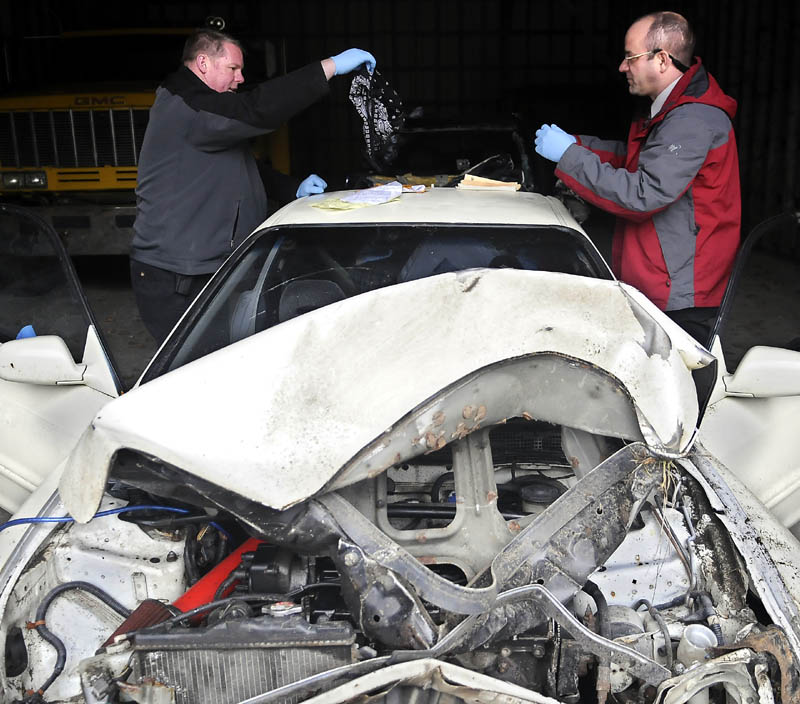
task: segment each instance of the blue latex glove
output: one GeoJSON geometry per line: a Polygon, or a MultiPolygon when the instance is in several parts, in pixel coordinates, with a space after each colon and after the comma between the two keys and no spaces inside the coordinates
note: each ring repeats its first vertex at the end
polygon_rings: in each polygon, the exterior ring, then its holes
{"type": "Polygon", "coordinates": [[[22,327],[18,333],[15,339],[23,339],[32,337],[36,337],[36,333],[32,325],[29,324],[22,327]]]}
{"type": "Polygon", "coordinates": [[[335,71],[334,75],[340,75],[352,72],[363,64],[365,64],[370,74],[374,71],[376,64],[376,59],[371,53],[357,48],[352,48],[330,58],[334,61],[335,71]]]}
{"type": "Polygon", "coordinates": [[[314,194],[322,193],[328,185],[322,178],[315,174],[311,174],[301,182],[296,192],[296,197],[299,198],[314,194]]]}
{"type": "Polygon", "coordinates": [[[576,142],[576,138],[565,132],[555,124],[551,125],[543,124],[540,129],[536,131],[535,146],[535,151],[542,156],[552,161],[557,162],[560,160],[567,148],[576,142]]]}

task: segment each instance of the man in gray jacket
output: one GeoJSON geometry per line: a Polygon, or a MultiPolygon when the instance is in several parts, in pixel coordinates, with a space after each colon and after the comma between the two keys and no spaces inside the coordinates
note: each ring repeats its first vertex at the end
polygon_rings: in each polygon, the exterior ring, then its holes
{"type": "MultiPolygon", "coordinates": [[[[237,88],[244,80],[242,47],[233,37],[211,30],[199,30],[185,42],[182,67],[168,77],[157,90],[139,160],[135,230],[131,253],[131,275],[133,289],[143,323],[160,344],[191,302],[235,246],[267,216],[267,198],[248,140],[273,130],[327,93],[329,80],[333,75],[349,73],[364,64],[373,71],[376,59],[368,52],[354,48],[259,85],[249,92],[237,93],[237,88]]],[[[324,190],[326,183],[313,173],[299,185],[297,197],[324,190]]]]}

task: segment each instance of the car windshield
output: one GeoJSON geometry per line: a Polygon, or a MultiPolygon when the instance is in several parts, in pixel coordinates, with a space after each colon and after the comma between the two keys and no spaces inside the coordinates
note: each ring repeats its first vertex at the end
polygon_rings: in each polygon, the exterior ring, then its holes
{"type": "Polygon", "coordinates": [[[585,236],[568,228],[524,226],[403,225],[373,225],[332,227],[297,226],[272,228],[254,236],[249,246],[230,259],[186,318],[146,374],[143,382],[237,341],[315,309],[355,295],[433,275],[479,267],[542,270],[609,279],[608,270],[585,236]]]}

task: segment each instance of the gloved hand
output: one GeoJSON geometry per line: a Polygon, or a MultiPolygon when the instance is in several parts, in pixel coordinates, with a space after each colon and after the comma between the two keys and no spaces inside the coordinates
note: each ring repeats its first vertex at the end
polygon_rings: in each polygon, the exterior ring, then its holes
{"type": "Polygon", "coordinates": [[[322,178],[315,174],[311,174],[301,182],[296,192],[296,197],[299,198],[314,194],[322,193],[327,187],[327,183],[322,178]]]}
{"type": "Polygon", "coordinates": [[[36,333],[32,325],[29,324],[22,327],[16,336],[16,339],[23,339],[32,337],[36,337],[36,333]]]}
{"type": "Polygon", "coordinates": [[[371,53],[357,48],[352,48],[330,58],[334,61],[335,71],[334,75],[340,75],[352,72],[363,64],[365,64],[370,74],[374,71],[376,64],[376,59],[371,53]]]}
{"type": "Polygon", "coordinates": [[[536,132],[535,145],[535,151],[544,157],[554,162],[558,162],[568,147],[577,141],[575,137],[565,132],[555,124],[550,125],[545,124],[536,132]]]}

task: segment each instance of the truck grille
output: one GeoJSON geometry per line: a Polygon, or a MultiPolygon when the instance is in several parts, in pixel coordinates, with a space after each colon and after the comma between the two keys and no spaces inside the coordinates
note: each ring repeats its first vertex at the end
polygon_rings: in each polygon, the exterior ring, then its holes
{"type": "Polygon", "coordinates": [[[67,168],[137,165],[149,113],[148,109],[125,109],[101,110],[4,111],[0,111],[0,164],[19,168],[52,166],[67,168]]]}

